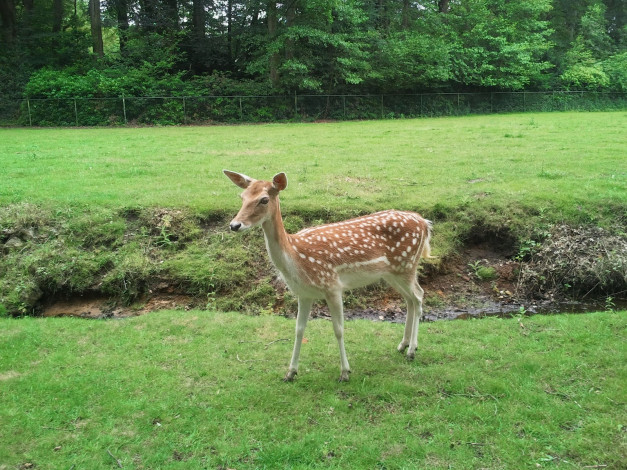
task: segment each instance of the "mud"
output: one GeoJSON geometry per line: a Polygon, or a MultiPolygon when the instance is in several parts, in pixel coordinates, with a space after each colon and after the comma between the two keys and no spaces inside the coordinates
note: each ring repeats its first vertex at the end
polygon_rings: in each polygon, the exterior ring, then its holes
{"type": "MultiPolygon", "coordinates": [[[[603,310],[610,308],[627,308],[627,300],[614,299],[610,305],[603,301],[592,301],[581,302],[552,297],[536,300],[517,295],[517,286],[520,264],[510,259],[508,250],[501,248],[494,249],[494,243],[479,243],[469,247],[455,258],[448,261],[432,272],[427,269],[420,282],[425,291],[425,301],[422,320],[428,321],[477,318],[488,316],[506,317],[524,314],[574,313],[603,310]],[[493,268],[493,276],[488,279],[481,278],[477,273],[479,267],[493,268]]],[[[178,292],[172,287],[163,285],[131,306],[121,306],[96,293],[74,298],[50,301],[43,309],[43,317],[68,316],[96,319],[111,318],[124,318],[141,315],[164,309],[186,310],[206,307],[198,299],[178,292]]],[[[348,306],[345,311],[345,318],[404,323],[406,314],[404,301],[394,290],[380,287],[370,291],[364,291],[357,294],[367,306],[359,308],[348,306]]],[[[313,308],[312,317],[329,317],[325,302],[319,302],[313,308]]],[[[277,313],[293,317],[295,312],[287,312],[277,309],[277,313]]]]}

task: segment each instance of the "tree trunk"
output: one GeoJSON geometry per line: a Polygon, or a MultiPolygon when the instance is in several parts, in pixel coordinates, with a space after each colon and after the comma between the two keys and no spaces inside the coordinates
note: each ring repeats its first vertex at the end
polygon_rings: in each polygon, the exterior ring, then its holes
{"type": "Polygon", "coordinates": [[[234,56],[233,51],[232,33],[233,13],[233,4],[232,0],[228,0],[227,5],[227,43],[229,58],[232,62],[234,56]]]}
{"type": "Polygon", "coordinates": [[[163,14],[164,16],[161,27],[163,31],[176,31],[178,28],[178,23],[179,19],[178,14],[178,7],[177,0],[163,0],[163,14]]]}
{"type": "Polygon", "coordinates": [[[196,41],[200,40],[204,38],[206,33],[205,17],[204,4],[203,0],[193,0],[192,23],[193,31],[193,35],[196,41]]]}
{"type": "Polygon", "coordinates": [[[403,0],[402,13],[401,22],[401,26],[403,30],[407,30],[409,26],[410,3],[410,0],[403,0]]]}
{"type": "Polygon", "coordinates": [[[3,42],[8,45],[13,43],[17,35],[17,26],[15,6],[13,0],[0,0],[0,18],[2,25],[1,37],[3,42]]]}
{"type": "Polygon", "coordinates": [[[140,9],[139,16],[139,20],[141,28],[147,31],[154,31],[156,27],[157,23],[157,9],[155,4],[155,0],[139,0],[140,9]]]}
{"type": "Polygon", "coordinates": [[[124,52],[126,48],[127,37],[129,26],[128,9],[129,9],[127,0],[116,0],[116,14],[118,26],[119,36],[119,43],[120,51],[124,52]]]}
{"type": "Polygon", "coordinates": [[[52,33],[59,33],[62,29],[62,24],[64,11],[63,0],[53,0],[52,7],[53,22],[52,27],[52,33]]]}
{"type": "Polygon", "coordinates": [[[104,57],[104,51],[102,33],[102,29],[100,5],[100,0],[89,0],[89,13],[91,25],[91,34],[94,54],[100,57],[104,57]]]}
{"type": "MultiPolygon", "coordinates": [[[[278,23],[277,5],[276,1],[269,1],[267,4],[267,22],[269,42],[271,42],[277,37],[278,23]]],[[[273,52],[270,57],[269,62],[270,69],[269,74],[271,83],[273,88],[277,88],[279,84],[279,75],[278,70],[280,58],[278,52],[273,52]]]]}
{"type": "MultiPolygon", "coordinates": [[[[297,0],[293,0],[287,5],[286,16],[286,25],[288,29],[294,25],[296,17],[296,10],[297,0]]],[[[285,55],[287,60],[293,59],[295,55],[295,45],[294,40],[288,37],[285,43],[285,48],[286,50],[285,55]]]]}

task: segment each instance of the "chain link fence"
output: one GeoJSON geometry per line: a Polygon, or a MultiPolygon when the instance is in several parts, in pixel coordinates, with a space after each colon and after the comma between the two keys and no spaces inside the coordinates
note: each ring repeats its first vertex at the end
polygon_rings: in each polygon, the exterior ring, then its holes
{"type": "Polygon", "coordinates": [[[99,126],[200,124],[289,121],[348,120],[448,116],[518,112],[623,110],[627,109],[627,93],[553,91],[548,92],[434,93],[394,95],[301,95],[265,96],[216,96],[77,98],[0,100],[0,126],[99,126]]]}

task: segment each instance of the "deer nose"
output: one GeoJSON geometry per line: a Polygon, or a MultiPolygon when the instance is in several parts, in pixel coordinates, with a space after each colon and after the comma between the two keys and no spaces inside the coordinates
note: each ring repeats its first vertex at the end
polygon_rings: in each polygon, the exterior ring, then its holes
{"type": "Polygon", "coordinates": [[[240,228],[242,224],[238,222],[232,222],[231,221],[230,226],[231,231],[237,232],[240,228]]]}

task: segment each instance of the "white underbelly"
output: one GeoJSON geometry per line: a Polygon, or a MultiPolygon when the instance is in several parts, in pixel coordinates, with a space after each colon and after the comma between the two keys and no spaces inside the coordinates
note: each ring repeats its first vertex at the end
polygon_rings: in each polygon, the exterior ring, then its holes
{"type": "Polygon", "coordinates": [[[339,273],[339,282],[343,290],[353,289],[363,287],[373,283],[381,279],[381,272],[370,272],[366,271],[356,272],[345,271],[339,273]]]}

